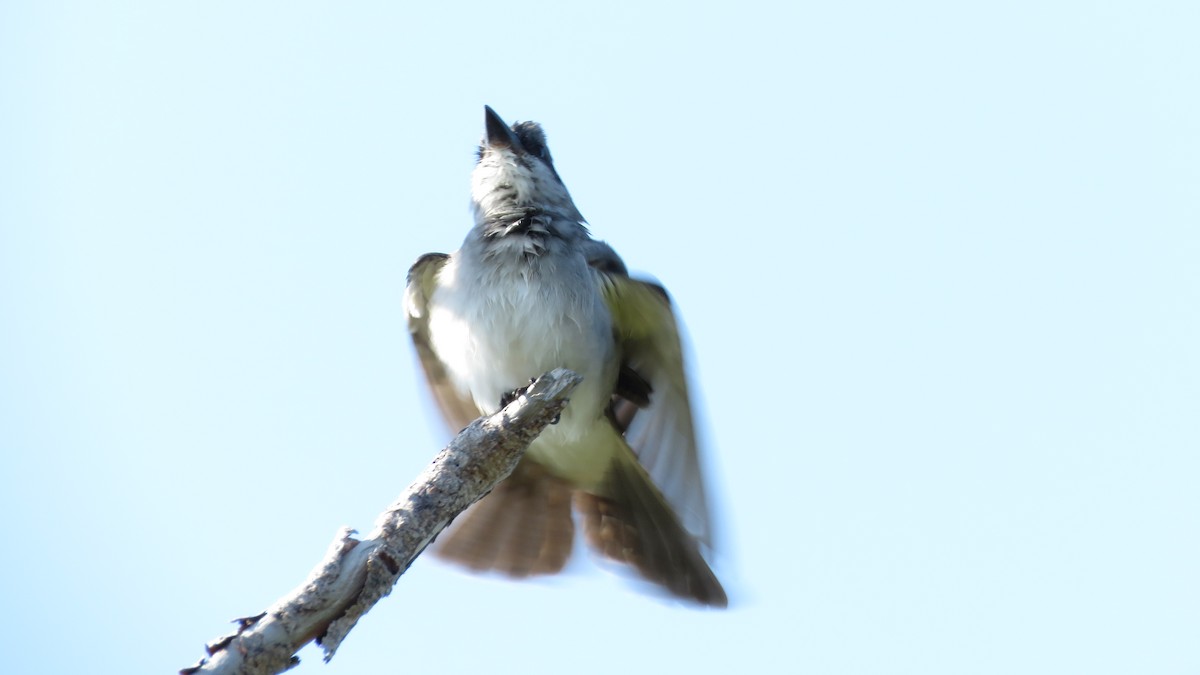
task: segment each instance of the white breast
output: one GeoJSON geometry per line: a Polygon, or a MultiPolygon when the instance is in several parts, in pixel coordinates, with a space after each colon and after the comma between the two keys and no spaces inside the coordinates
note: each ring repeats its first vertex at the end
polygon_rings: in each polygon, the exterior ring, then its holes
{"type": "Polygon", "coordinates": [[[528,384],[530,379],[556,367],[566,367],[583,375],[584,381],[571,397],[571,403],[550,435],[566,442],[583,437],[602,416],[617,373],[611,319],[593,274],[581,257],[556,258],[556,266],[525,263],[507,269],[494,265],[479,266],[478,261],[464,262],[461,252],[452,255],[440,274],[430,305],[431,344],[461,392],[472,397],[481,410],[490,413],[496,411],[504,394],[528,384]]]}

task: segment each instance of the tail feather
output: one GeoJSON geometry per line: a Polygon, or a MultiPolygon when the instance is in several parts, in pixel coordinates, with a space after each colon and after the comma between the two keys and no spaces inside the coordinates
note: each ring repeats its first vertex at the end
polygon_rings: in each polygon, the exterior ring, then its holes
{"type": "Polygon", "coordinates": [[[512,475],[497,486],[492,493],[473,505],[445,535],[434,551],[438,556],[476,571],[495,570],[513,577],[558,573],[564,567],[570,555],[574,537],[574,525],[571,515],[571,487],[532,462],[522,461],[512,475]]]}
{"type": "Polygon", "coordinates": [[[458,518],[433,549],[437,556],[477,571],[494,570],[516,578],[557,573],[564,567],[573,549],[574,527],[571,511],[573,493],[589,544],[601,555],[634,567],[647,580],[663,586],[673,594],[708,606],[723,607],[728,605],[727,594],[701,554],[699,540],[687,531],[629,447],[622,442],[603,481],[593,492],[579,491],[538,464],[524,459],[510,477],[458,518]]]}
{"type": "Polygon", "coordinates": [[[696,538],[686,530],[632,453],[628,451],[615,459],[598,494],[576,492],[576,506],[582,514],[586,536],[592,547],[605,556],[633,566],[649,581],[662,585],[674,594],[709,606],[724,607],[729,603],[725,591],[701,554],[696,538]]]}

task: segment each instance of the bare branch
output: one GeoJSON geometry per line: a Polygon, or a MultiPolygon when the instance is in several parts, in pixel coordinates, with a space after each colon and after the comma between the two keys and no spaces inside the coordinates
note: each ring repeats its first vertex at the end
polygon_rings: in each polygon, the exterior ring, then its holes
{"type": "Polygon", "coordinates": [[[307,580],[260,615],[236,620],[237,631],[206,645],[209,657],[179,672],[183,675],[210,673],[268,674],[281,672],[300,663],[296,652],[314,638],[324,649],[327,662],[360,617],[389,592],[404,571],[451,520],[510,474],[530,443],[566,406],[567,396],[583,378],[569,370],[557,369],[538,378],[523,394],[495,415],[474,421],[440,452],[429,467],[379,517],[372,532],[362,540],[353,538],[354,531],[344,527],[307,580]]]}

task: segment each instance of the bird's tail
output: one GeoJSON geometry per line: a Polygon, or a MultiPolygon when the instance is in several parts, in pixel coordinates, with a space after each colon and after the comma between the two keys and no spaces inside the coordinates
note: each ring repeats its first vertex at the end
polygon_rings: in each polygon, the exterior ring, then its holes
{"type": "Polygon", "coordinates": [[[704,605],[723,607],[728,605],[727,594],[700,552],[698,541],[681,524],[675,513],[628,446],[622,442],[622,449],[616,455],[597,493],[576,492],[575,503],[582,516],[587,539],[593,548],[607,557],[632,565],[648,580],[661,585],[677,596],[694,600],[704,605]]]}
{"type": "Polygon", "coordinates": [[[528,459],[522,461],[512,475],[458,518],[433,549],[439,557],[477,571],[493,570],[515,577],[559,573],[571,554],[574,532],[570,501],[573,492],[589,544],[603,556],[634,566],[645,579],[662,586],[675,595],[709,606],[726,607],[728,602],[725,591],[700,552],[699,541],[682,526],[676,514],[622,438],[619,447],[602,482],[592,491],[574,491],[569,483],[528,459]]]}
{"type": "Polygon", "coordinates": [[[515,577],[557,573],[563,568],[571,553],[574,537],[574,525],[571,513],[571,486],[530,460],[523,460],[509,477],[462,515],[433,550],[440,557],[478,571],[493,570],[515,577]]]}

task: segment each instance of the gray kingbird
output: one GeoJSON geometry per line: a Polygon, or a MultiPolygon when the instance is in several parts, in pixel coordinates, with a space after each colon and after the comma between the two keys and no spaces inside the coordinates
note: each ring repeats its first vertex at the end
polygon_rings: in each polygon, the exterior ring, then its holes
{"type": "Polygon", "coordinates": [[[486,133],[470,183],[475,223],[455,253],[423,255],[409,270],[405,301],[411,335],[434,397],[448,424],[457,431],[482,414],[491,414],[531,379],[560,366],[584,376],[558,421],[537,437],[512,475],[462,516],[436,549],[441,556],[479,571],[496,570],[516,577],[560,572],[572,551],[574,534],[573,501],[592,547],[605,556],[630,565],[677,596],[712,606],[726,606],[726,593],[700,552],[711,545],[711,531],[679,333],[670,301],[663,287],[630,277],[622,260],[608,244],[592,238],[553,164],[542,127],[530,121],[509,126],[489,107],[485,107],[486,133]]]}

